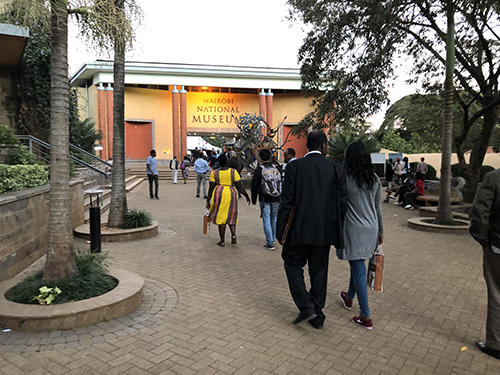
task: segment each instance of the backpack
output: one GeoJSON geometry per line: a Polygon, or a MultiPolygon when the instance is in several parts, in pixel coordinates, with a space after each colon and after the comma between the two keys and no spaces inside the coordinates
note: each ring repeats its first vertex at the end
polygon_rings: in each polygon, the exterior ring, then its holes
{"type": "Polygon", "coordinates": [[[183,161],[180,166],[180,169],[183,170],[186,168],[184,161],[183,161]]]}
{"type": "Polygon", "coordinates": [[[262,175],[261,188],[261,193],[265,196],[274,198],[279,197],[282,191],[282,178],[281,174],[274,164],[270,164],[268,165],[262,165],[261,168],[262,175]]]}

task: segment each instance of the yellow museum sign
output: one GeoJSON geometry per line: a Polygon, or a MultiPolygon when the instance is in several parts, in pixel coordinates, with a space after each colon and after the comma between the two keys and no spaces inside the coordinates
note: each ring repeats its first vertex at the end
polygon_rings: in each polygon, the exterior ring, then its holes
{"type": "Polygon", "coordinates": [[[186,97],[187,105],[187,121],[189,127],[196,127],[205,128],[209,127],[218,128],[237,128],[236,124],[240,116],[247,112],[252,114],[259,111],[259,99],[258,95],[244,94],[204,93],[189,92],[186,97]]]}

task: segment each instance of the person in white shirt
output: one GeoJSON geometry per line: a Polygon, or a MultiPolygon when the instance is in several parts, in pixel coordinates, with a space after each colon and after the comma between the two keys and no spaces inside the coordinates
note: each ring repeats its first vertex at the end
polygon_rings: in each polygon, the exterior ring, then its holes
{"type": "Polygon", "coordinates": [[[288,164],[289,163],[297,159],[295,156],[296,154],[294,149],[292,148],[287,148],[284,152],[284,159],[285,163],[282,168],[283,172],[283,180],[285,176],[286,167],[288,164]]]}
{"type": "Polygon", "coordinates": [[[195,161],[194,166],[194,170],[197,174],[197,184],[196,197],[199,198],[200,196],[200,187],[201,183],[203,185],[203,189],[204,199],[208,198],[207,197],[206,184],[206,175],[210,168],[208,162],[201,157],[200,157],[195,161]]]}
{"type": "Polygon", "coordinates": [[[175,184],[177,184],[178,169],[179,164],[177,159],[175,155],[172,160],[170,162],[170,167],[172,175],[172,182],[175,184]]]}

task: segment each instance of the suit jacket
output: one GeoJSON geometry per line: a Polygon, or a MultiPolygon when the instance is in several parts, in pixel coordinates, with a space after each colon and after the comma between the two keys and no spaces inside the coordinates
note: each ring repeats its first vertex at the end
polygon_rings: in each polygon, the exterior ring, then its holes
{"type": "Polygon", "coordinates": [[[343,247],[343,222],[347,208],[346,179],[344,167],[329,160],[319,153],[312,153],[287,165],[277,220],[276,234],[277,238],[282,238],[292,207],[295,207],[295,213],[287,236],[286,243],[292,246],[301,245],[328,246],[343,247]]]}

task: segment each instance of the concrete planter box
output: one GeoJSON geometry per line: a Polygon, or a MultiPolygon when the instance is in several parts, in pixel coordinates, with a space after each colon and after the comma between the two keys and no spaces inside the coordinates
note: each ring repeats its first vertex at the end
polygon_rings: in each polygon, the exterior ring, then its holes
{"type": "Polygon", "coordinates": [[[109,274],[119,282],[116,288],[103,295],[85,300],[56,305],[30,305],[17,303],[7,300],[4,295],[7,291],[18,283],[19,279],[12,279],[0,283],[0,327],[5,327],[19,331],[42,332],[56,330],[64,330],[93,325],[104,321],[108,321],[128,314],[135,310],[142,302],[142,292],[144,281],[142,277],[132,272],[111,267],[109,274]]]}

